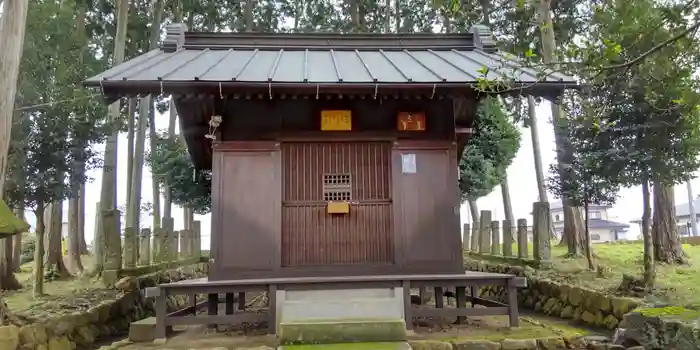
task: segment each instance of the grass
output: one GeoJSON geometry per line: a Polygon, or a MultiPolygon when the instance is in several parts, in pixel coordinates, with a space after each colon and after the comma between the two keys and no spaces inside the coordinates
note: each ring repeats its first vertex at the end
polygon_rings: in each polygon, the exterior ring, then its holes
{"type": "MultiPolygon", "coordinates": [[[[96,279],[87,277],[74,277],[44,282],[44,291],[46,295],[35,299],[32,294],[33,280],[33,261],[22,265],[19,272],[15,273],[15,277],[22,285],[21,289],[13,291],[4,291],[5,302],[13,312],[29,315],[60,312],[72,312],[92,306],[95,301],[104,299],[114,294],[114,291],[104,289],[100,281],[96,279]]],[[[90,270],[95,263],[91,255],[84,255],[81,260],[86,271],[90,270]]]]}
{"type": "MultiPolygon", "coordinates": [[[[574,259],[566,258],[567,250],[566,246],[560,246],[553,241],[551,253],[553,268],[549,270],[541,270],[535,271],[539,277],[552,279],[601,291],[611,292],[617,289],[622,279],[623,274],[641,276],[642,268],[643,247],[641,243],[622,244],[618,243],[607,243],[593,244],[593,251],[595,255],[595,263],[603,267],[604,278],[600,278],[596,272],[588,270],[586,258],[574,259]]],[[[657,289],[650,301],[680,305],[700,305],[700,246],[695,246],[684,244],[683,247],[690,264],[681,266],[664,264],[657,264],[656,268],[657,276],[657,289]]],[[[529,256],[532,257],[532,245],[529,244],[529,256]]],[[[517,247],[514,247],[514,254],[517,254],[517,247]]]]}

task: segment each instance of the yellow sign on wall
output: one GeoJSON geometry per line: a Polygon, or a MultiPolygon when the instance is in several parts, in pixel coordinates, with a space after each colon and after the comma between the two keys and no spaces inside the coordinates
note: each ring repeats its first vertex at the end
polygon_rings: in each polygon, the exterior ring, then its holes
{"type": "Polygon", "coordinates": [[[325,110],[321,112],[321,131],[348,131],[352,130],[351,110],[325,110]]]}

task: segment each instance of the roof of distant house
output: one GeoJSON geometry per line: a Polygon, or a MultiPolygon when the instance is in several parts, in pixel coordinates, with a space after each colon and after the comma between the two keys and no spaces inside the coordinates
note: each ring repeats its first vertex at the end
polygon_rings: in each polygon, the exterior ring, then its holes
{"type": "MultiPolygon", "coordinates": [[[[554,210],[563,209],[563,205],[561,201],[553,201],[551,202],[550,203],[550,210],[554,210]]],[[[590,205],[589,203],[589,209],[593,209],[602,208],[607,209],[612,207],[612,205],[591,203],[590,205]]]]}
{"type": "MultiPolygon", "coordinates": [[[[600,219],[590,219],[589,217],[589,221],[588,225],[589,229],[625,229],[630,227],[629,224],[612,221],[608,220],[600,219]]],[[[562,226],[558,231],[564,230],[562,226]]]]}
{"type": "MultiPolygon", "coordinates": [[[[687,202],[675,206],[675,209],[676,217],[679,217],[690,216],[690,212],[689,203],[687,202]]],[[[700,213],[700,198],[694,200],[694,205],[696,214],[696,218],[700,213]]],[[[637,219],[630,221],[633,223],[641,223],[641,218],[637,218],[637,219]]]]}

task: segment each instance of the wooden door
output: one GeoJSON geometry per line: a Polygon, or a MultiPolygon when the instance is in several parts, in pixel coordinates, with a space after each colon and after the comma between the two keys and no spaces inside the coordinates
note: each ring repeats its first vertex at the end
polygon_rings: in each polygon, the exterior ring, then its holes
{"type": "Polygon", "coordinates": [[[390,142],[322,142],[308,143],[282,143],[283,185],[282,230],[282,266],[299,266],[346,265],[380,263],[393,263],[394,255],[392,236],[392,206],[390,184],[390,166],[391,146],[390,142]],[[327,201],[350,201],[350,210],[348,214],[327,214],[327,201]]]}

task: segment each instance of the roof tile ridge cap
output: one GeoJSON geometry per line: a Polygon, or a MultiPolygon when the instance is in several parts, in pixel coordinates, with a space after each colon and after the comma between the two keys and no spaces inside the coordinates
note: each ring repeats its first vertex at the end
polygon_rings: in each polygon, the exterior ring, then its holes
{"type": "Polygon", "coordinates": [[[166,26],[166,36],[161,45],[162,52],[170,53],[178,51],[184,46],[185,40],[185,34],[187,31],[187,25],[183,23],[175,23],[166,26]]]}
{"type": "Polygon", "coordinates": [[[486,53],[493,53],[498,51],[497,43],[494,36],[492,32],[488,26],[483,24],[476,24],[471,27],[470,31],[473,35],[473,41],[476,48],[481,50],[486,53]]]}

